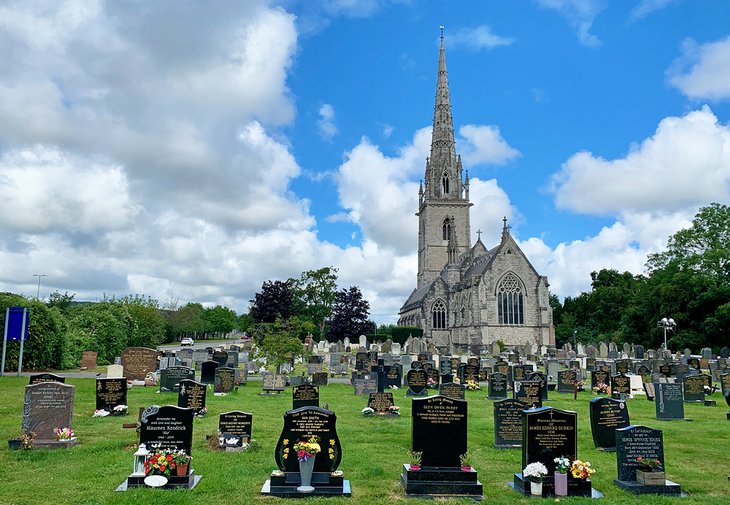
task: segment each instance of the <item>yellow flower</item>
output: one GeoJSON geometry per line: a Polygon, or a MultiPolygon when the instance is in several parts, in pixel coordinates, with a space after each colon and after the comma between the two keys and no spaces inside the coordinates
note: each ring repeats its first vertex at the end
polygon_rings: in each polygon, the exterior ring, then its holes
{"type": "Polygon", "coordinates": [[[287,445],[289,444],[289,440],[288,439],[284,439],[283,441],[283,445],[287,445]]]}
{"type": "Polygon", "coordinates": [[[330,439],[330,445],[333,446],[335,445],[335,441],[334,439],[330,439]]]}

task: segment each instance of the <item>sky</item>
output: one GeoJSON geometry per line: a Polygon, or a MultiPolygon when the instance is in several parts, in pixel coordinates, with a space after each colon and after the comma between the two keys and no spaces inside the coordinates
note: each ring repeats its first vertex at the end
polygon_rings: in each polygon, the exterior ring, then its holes
{"type": "Polygon", "coordinates": [[[165,304],[221,304],[243,313],[265,280],[283,280],[326,266],[338,267],[339,287],[360,286],[376,323],[395,323],[399,308],[417,283],[417,193],[430,147],[440,30],[443,24],[456,147],[470,176],[472,242],[478,230],[487,248],[497,245],[505,215],[513,235],[539,273],[548,277],[551,292],[562,298],[590,290],[590,272],[605,268],[643,274],[648,254],[664,250],[668,237],[689,225],[700,207],[716,202],[730,204],[730,2],[713,0],[257,0],[202,2],[180,1],[0,1],[0,261],[0,290],[45,298],[56,290],[84,301],[131,294],[150,296],[165,304]]]}

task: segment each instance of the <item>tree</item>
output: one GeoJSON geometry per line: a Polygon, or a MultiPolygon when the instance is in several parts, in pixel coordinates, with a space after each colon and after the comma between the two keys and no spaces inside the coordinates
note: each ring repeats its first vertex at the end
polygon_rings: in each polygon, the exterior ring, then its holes
{"type": "Polygon", "coordinates": [[[293,314],[293,302],[292,283],[289,279],[288,281],[265,281],[262,286],[261,292],[256,293],[254,300],[251,300],[251,307],[249,312],[255,323],[274,323],[278,317],[284,320],[289,319],[293,314]]]}
{"type": "Polygon", "coordinates": [[[332,313],[332,308],[337,292],[336,282],[338,269],[331,267],[324,267],[317,270],[311,270],[302,273],[300,279],[292,282],[295,299],[296,298],[300,307],[296,312],[300,315],[309,318],[318,328],[320,335],[324,333],[326,321],[332,313]]]}
{"type": "Polygon", "coordinates": [[[267,364],[276,366],[277,368],[282,364],[303,354],[304,348],[302,342],[296,335],[295,330],[289,322],[278,319],[273,323],[261,323],[257,325],[254,331],[255,338],[258,345],[259,352],[267,359],[267,364]]]}
{"type": "Polygon", "coordinates": [[[226,334],[231,332],[236,327],[237,321],[237,317],[236,312],[228,308],[218,305],[214,306],[216,307],[205,309],[203,316],[205,331],[217,334],[226,334]]]}
{"type": "Polygon", "coordinates": [[[127,345],[135,347],[148,347],[153,348],[165,341],[166,335],[166,322],[159,310],[159,304],[157,300],[151,298],[138,295],[126,296],[117,301],[125,307],[134,321],[134,332],[128,336],[127,345]]]}
{"type": "Polygon", "coordinates": [[[368,319],[369,315],[369,305],[368,301],[364,299],[360,290],[355,285],[349,288],[340,290],[336,295],[333,306],[331,319],[329,323],[328,340],[335,341],[347,337],[356,338],[360,335],[373,331],[372,324],[368,319]]]}

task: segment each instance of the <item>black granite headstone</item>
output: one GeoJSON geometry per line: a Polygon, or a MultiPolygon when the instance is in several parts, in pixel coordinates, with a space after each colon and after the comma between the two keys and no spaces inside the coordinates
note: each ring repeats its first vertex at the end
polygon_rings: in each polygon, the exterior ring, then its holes
{"type": "Polygon", "coordinates": [[[424,398],[416,398],[412,400],[412,451],[422,453],[422,466],[427,467],[460,467],[460,455],[467,453],[467,402],[438,395],[424,398]]]}
{"type": "Polygon", "coordinates": [[[407,396],[421,396],[426,394],[427,382],[427,373],[423,370],[410,369],[406,375],[406,382],[408,386],[408,389],[406,393],[407,396]]]}
{"type": "Polygon", "coordinates": [[[375,392],[369,394],[368,402],[367,406],[373,409],[377,415],[384,415],[390,413],[390,407],[395,406],[392,392],[375,392]]]}
{"type": "Polygon", "coordinates": [[[52,382],[65,383],[65,377],[50,373],[42,373],[38,374],[31,375],[29,381],[29,385],[31,385],[46,382],[52,382]]]}
{"type": "Polygon", "coordinates": [[[215,371],[219,366],[218,362],[214,361],[204,361],[201,365],[201,375],[200,382],[206,384],[215,384],[215,371]]]}
{"type": "Polygon", "coordinates": [[[219,432],[237,435],[244,439],[250,439],[252,435],[252,414],[239,411],[230,411],[232,412],[221,413],[219,417],[219,432]]]}
{"type": "Polygon", "coordinates": [[[394,364],[386,367],[385,376],[385,387],[388,388],[394,386],[400,388],[402,385],[402,366],[399,364],[394,364]]]}
{"type": "Polygon", "coordinates": [[[689,376],[685,377],[683,382],[684,402],[687,403],[704,403],[704,388],[705,382],[703,376],[700,375],[696,376],[689,376]]]}
{"type": "Polygon", "coordinates": [[[228,359],[228,352],[221,350],[217,350],[212,353],[211,360],[216,362],[219,367],[223,367],[227,365],[228,359]]]}
{"type": "Polygon", "coordinates": [[[542,407],[542,383],[539,381],[520,381],[514,383],[513,399],[523,401],[527,404],[529,408],[535,408],[542,407]]]}
{"type": "Polygon", "coordinates": [[[622,374],[618,374],[611,376],[611,397],[616,399],[620,399],[622,394],[627,398],[631,393],[630,378],[622,374]]]}
{"type": "Polygon", "coordinates": [[[96,410],[103,409],[109,412],[113,412],[114,407],[121,405],[127,405],[127,381],[125,377],[120,378],[96,378],[96,410]]]}
{"type": "Polygon", "coordinates": [[[319,386],[307,384],[301,384],[303,385],[296,386],[292,388],[292,410],[295,410],[299,408],[311,406],[315,407],[319,407],[319,386]]]}
{"type": "Polygon", "coordinates": [[[615,433],[617,429],[624,428],[630,425],[629,419],[629,415],[626,401],[601,397],[590,400],[590,417],[591,429],[595,446],[599,450],[614,451],[616,447],[616,437],[615,433]]]}
{"type": "Polygon", "coordinates": [[[287,472],[299,472],[299,463],[294,446],[298,441],[308,440],[314,436],[318,438],[322,451],[315,457],[314,472],[331,472],[337,469],[342,457],[342,450],[336,429],[336,413],[317,407],[303,407],[303,408],[287,411],[284,415],[284,425],[275,449],[275,459],[280,470],[287,472]]]}
{"type": "Polygon", "coordinates": [[[560,370],[558,373],[557,389],[559,393],[573,393],[577,375],[575,370],[560,370]]]}
{"type": "Polygon", "coordinates": [[[495,401],[493,405],[494,411],[494,448],[516,448],[521,447],[522,441],[522,411],[528,408],[526,403],[518,400],[508,399],[495,401]]]}
{"type": "Polygon", "coordinates": [[[208,385],[191,380],[181,380],[178,395],[178,406],[182,408],[192,408],[196,414],[206,407],[206,398],[207,386],[208,385]]]}
{"type": "Polygon", "coordinates": [[[507,376],[503,374],[498,372],[493,372],[490,376],[488,387],[488,399],[500,399],[507,398],[508,391],[507,376]]]}
{"type": "Polygon", "coordinates": [[[665,461],[663,447],[663,435],[662,431],[642,426],[633,425],[628,427],[616,430],[616,447],[617,475],[619,481],[636,482],[636,470],[638,466],[637,457],[657,459],[664,465],[665,461]]]}
{"type": "Polygon", "coordinates": [[[159,388],[160,392],[177,392],[179,389],[179,382],[186,379],[193,380],[195,379],[195,371],[189,367],[177,366],[171,366],[160,371],[160,375],[159,388]]]}
{"type": "Polygon", "coordinates": [[[455,399],[464,400],[466,387],[462,384],[456,383],[450,382],[452,383],[445,383],[441,384],[439,390],[439,394],[447,397],[455,399]]]}
{"type": "Polygon", "coordinates": [[[154,445],[158,445],[162,448],[184,450],[191,456],[194,409],[182,408],[169,405],[167,406],[152,406],[144,410],[140,418],[140,442],[150,448],[154,445]]]}
{"type": "Polygon", "coordinates": [[[546,466],[550,476],[554,473],[555,467],[554,459],[563,456],[573,461],[577,456],[577,413],[548,407],[523,411],[522,419],[523,423],[522,434],[522,468],[526,467],[528,463],[541,462],[546,466]]]}

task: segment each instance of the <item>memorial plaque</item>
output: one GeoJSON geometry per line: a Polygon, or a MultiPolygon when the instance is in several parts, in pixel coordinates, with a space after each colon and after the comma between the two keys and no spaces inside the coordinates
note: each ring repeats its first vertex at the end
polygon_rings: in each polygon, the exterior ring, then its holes
{"type": "Polygon", "coordinates": [[[539,372],[534,372],[529,374],[528,379],[530,381],[536,381],[540,382],[541,386],[540,394],[541,396],[541,400],[544,401],[548,400],[548,377],[546,374],[539,372]]]}
{"type": "Polygon", "coordinates": [[[594,444],[597,449],[608,451],[616,451],[616,430],[626,427],[630,425],[628,410],[626,401],[606,398],[595,398],[590,401],[590,421],[594,444]]]}
{"type": "Polygon", "coordinates": [[[328,376],[327,372],[316,372],[312,374],[311,383],[317,386],[326,386],[328,383],[328,376]]]}
{"type": "Polygon", "coordinates": [[[439,365],[440,370],[439,370],[441,375],[451,374],[452,370],[451,362],[450,359],[441,359],[439,365]]]}
{"type": "Polygon", "coordinates": [[[685,377],[683,382],[684,402],[687,403],[704,403],[705,396],[704,391],[705,379],[700,375],[696,376],[689,376],[685,377]]]}
{"type": "Polygon", "coordinates": [[[622,394],[626,397],[630,396],[631,392],[631,388],[630,381],[629,377],[622,374],[619,374],[611,376],[611,397],[615,399],[620,399],[622,394]]]}
{"type": "Polygon", "coordinates": [[[558,379],[557,388],[559,393],[573,393],[577,375],[575,370],[562,370],[558,372],[558,379]]]}
{"type": "Polygon", "coordinates": [[[631,366],[631,359],[620,359],[615,361],[616,373],[619,374],[626,375],[630,372],[631,366]]]}
{"type": "Polygon", "coordinates": [[[191,380],[185,379],[180,382],[180,386],[178,394],[178,407],[193,409],[194,413],[199,413],[202,409],[206,407],[206,398],[207,386],[208,385],[191,380]]]}
{"type": "Polygon", "coordinates": [[[354,393],[356,395],[368,395],[373,392],[377,391],[377,379],[353,379],[354,393]]]}
{"type": "Polygon", "coordinates": [[[50,373],[41,373],[39,374],[30,375],[29,384],[30,385],[47,382],[52,382],[65,383],[65,377],[50,373]]]}
{"type": "Polygon", "coordinates": [[[450,382],[452,383],[447,383],[441,384],[439,390],[439,394],[454,399],[465,400],[465,394],[466,386],[456,383],[450,382]]]}
{"type": "Polygon", "coordinates": [[[331,472],[337,469],[342,457],[342,448],[336,430],[336,413],[317,407],[304,407],[300,409],[287,411],[284,415],[284,424],[283,429],[275,449],[275,459],[280,470],[288,472],[299,472],[299,464],[294,445],[299,441],[308,440],[313,436],[317,437],[322,450],[315,459],[314,472],[331,472]]]}
{"type": "Polygon", "coordinates": [[[458,369],[461,364],[460,358],[458,357],[452,357],[448,359],[451,365],[451,371],[452,375],[455,371],[458,371],[458,369]]]}
{"type": "Polygon", "coordinates": [[[296,386],[292,388],[292,409],[295,410],[299,408],[310,406],[319,407],[319,386],[307,384],[301,384],[303,385],[296,386]]]}
{"type": "Polygon", "coordinates": [[[140,418],[140,442],[150,448],[154,445],[158,445],[162,448],[184,450],[191,456],[194,413],[193,409],[169,406],[152,406],[144,410],[140,418]]]}
{"type": "Polygon", "coordinates": [[[502,399],[507,398],[508,390],[507,378],[504,374],[497,372],[493,372],[490,376],[488,387],[488,399],[502,399]]]}
{"type": "Polygon", "coordinates": [[[229,393],[233,391],[235,387],[235,369],[227,367],[223,367],[219,366],[215,371],[214,390],[217,393],[229,393]]]}
{"type": "Polygon", "coordinates": [[[423,370],[410,369],[406,375],[406,382],[408,386],[408,389],[406,393],[407,396],[420,396],[426,394],[427,382],[427,373],[423,370]]]}
{"type": "Polygon", "coordinates": [[[459,456],[467,452],[467,402],[439,395],[423,398],[416,398],[412,400],[412,451],[417,452],[422,452],[422,467],[460,467],[460,461],[459,456]]]}
{"type": "Polygon", "coordinates": [[[616,445],[617,473],[619,481],[636,482],[636,470],[638,467],[636,460],[639,456],[652,459],[658,459],[664,465],[665,462],[663,448],[663,436],[662,431],[642,426],[631,426],[616,430],[616,445]]]}
{"type": "Polygon", "coordinates": [[[191,368],[179,366],[172,366],[162,370],[161,369],[159,387],[160,392],[177,392],[179,389],[179,384],[181,380],[195,380],[195,371],[191,368]]]}
{"type": "Polygon", "coordinates": [[[153,372],[157,370],[157,366],[158,350],[140,347],[130,347],[123,350],[121,354],[121,365],[123,366],[125,375],[129,381],[133,381],[138,380],[143,381],[149,372],[153,372]]]}
{"type": "Polygon", "coordinates": [[[215,384],[216,369],[218,368],[219,364],[215,361],[206,361],[201,364],[201,377],[200,382],[206,384],[215,384]]]}
{"type": "Polygon", "coordinates": [[[221,413],[219,417],[219,433],[228,433],[236,435],[244,439],[250,439],[252,431],[252,414],[239,411],[230,411],[232,412],[221,413]]]}
{"type": "Polygon", "coordinates": [[[656,419],[661,420],[678,420],[684,418],[684,409],[682,383],[654,383],[655,393],[655,403],[656,419]]]}
{"type": "Polygon", "coordinates": [[[365,352],[357,352],[356,355],[356,371],[367,371],[370,369],[369,364],[368,354],[365,352]]]}
{"type": "Polygon", "coordinates": [[[54,433],[56,428],[72,428],[72,422],[75,387],[57,382],[45,382],[26,386],[22,417],[22,432],[33,431],[38,442],[54,440],[54,433]]]}
{"type": "Polygon", "coordinates": [[[577,413],[570,411],[561,410],[550,407],[543,407],[536,409],[523,411],[522,456],[522,468],[526,467],[528,463],[541,462],[548,468],[548,475],[553,475],[555,468],[554,459],[563,455],[572,461],[577,458],[577,413]]]}
{"type": "Polygon", "coordinates": [[[516,448],[521,447],[522,441],[522,411],[528,408],[526,403],[518,400],[507,399],[495,401],[493,405],[494,409],[494,448],[516,448]]]}
{"type": "Polygon", "coordinates": [[[96,410],[103,409],[109,412],[113,412],[114,407],[121,405],[127,405],[127,382],[126,378],[96,378],[96,410]]]}
{"type": "Polygon", "coordinates": [[[369,393],[368,403],[368,407],[373,409],[377,415],[382,415],[390,413],[390,407],[395,406],[392,392],[387,392],[379,393],[375,392],[373,393],[369,393]]]}
{"type": "Polygon", "coordinates": [[[528,408],[537,408],[542,407],[542,384],[538,381],[520,381],[514,383],[513,398],[524,402],[528,405],[528,408]]]}

